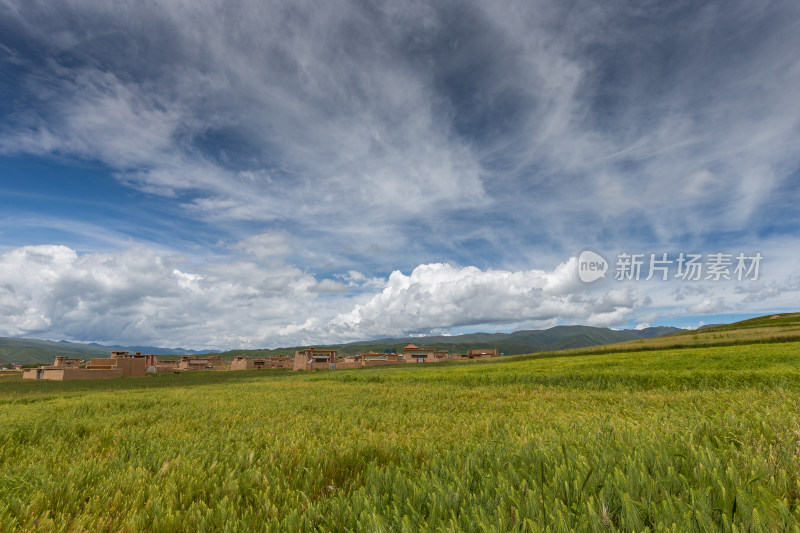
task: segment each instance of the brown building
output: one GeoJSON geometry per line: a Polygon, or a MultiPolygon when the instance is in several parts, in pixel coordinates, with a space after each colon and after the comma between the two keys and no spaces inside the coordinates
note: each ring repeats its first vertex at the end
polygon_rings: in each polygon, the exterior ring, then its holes
{"type": "Polygon", "coordinates": [[[468,350],[467,357],[472,358],[494,357],[498,357],[499,353],[497,348],[491,349],[487,349],[472,349],[468,350]]]}
{"type": "Polygon", "coordinates": [[[438,362],[449,359],[449,352],[446,350],[438,350],[434,348],[417,347],[416,345],[410,344],[403,348],[403,355],[406,363],[438,362]]]}
{"type": "Polygon", "coordinates": [[[373,352],[362,353],[363,366],[379,366],[391,364],[401,364],[405,362],[402,357],[395,353],[391,353],[387,352],[383,353],[373,352]]]}
{"type": "Polygon", "coordinates": [[[418,347],[413,344],[409,344],[403,348],[403,356],[406,363],[420,363],[425,362],[428,358],[430,350],[423,348],[418,347]]]}
{"type": "Polygon", "coordinates": [[[195,356],[181,356],[178,366],[178,370],[220,370],[225,369],[226,365],[221,356],[219,354],[214,356],[201,357],[195,356]]]}
{"type": "Polygon", "coordinates": [[[474,359],[495,357],[499,357],[499,352],[497,348],[491,349],[487,349],[469,349],[466,354],[458,354],[454,355],[453,359],[474,359]]]}
{"type": "Polygon", "coordinates": [[[436,361],[441,361],[451,359],[453,358],[450,355],[448,350],[436,350],[434,354],[434,359],[435,357],[436,361]]]}
{"type": "Polygon", "coordinates": [[[357,354],[359,355],[354,355],[340,358],[336,364],[336,369],[347,369],[360,368],[364,366],[364,362],[362,354],[357,354]]]}
{"type": "Polygon", "coordinates": [[[168,360],[157,360],[155,366],[155,373],[162,373],[177,372],[179,369],[179,360],[175,359],[168,360]]]}
{"type": "Polygon", "coordinates": [[[283,355],[278,355],[278,356],[267,358],[250,358],[247,356],[236,356],[231,363],[230,368],[232,370],[267,369],[272,368],[293,368],[293,360],[289,356],[283,355]]]}
{"type": "Polygon", "coordinates": [[[52,366],[60,368],[79,368],[83,363],[82,359],[77,358],[73,358],[66,356],[56,356],[55,360],[52,366]]]}
{"type": "Polygon", "coordinates": [[[146,371],[149,372],[156,372],[157,356],[153,354],[143,354],[140,352],[136,352],[132,354],[127,351],[111,351],[111,358],[128,358],[143,359],[145,363],[146,371]]]}
{"type": "Polygon", "coordinates": [[[59,381],[85,379],[104,379],[131,376],[146,376],[146,357],[139,353],[133,355],[126,352],[112,352],[111,358],[92,358],[85,367],[71,366],[67,366],[66,358],[57,358],[53,365],[23,371],[23,379],[39,379],[59,381]]]}
{"type": "Polygon", "coordinates": [[[272,365],[272,368],[292,368],[294,362],[293,358],[287,355],[279,355],[271,358],[270,361],[272,365]]]}
{"type": "Polygon", "coordinates": [[[317,349],[312,347],[296,352],[294,357],[293,370],[331,369],[336,369],[338,361],[338,351],[330,349],[317,349]]]}

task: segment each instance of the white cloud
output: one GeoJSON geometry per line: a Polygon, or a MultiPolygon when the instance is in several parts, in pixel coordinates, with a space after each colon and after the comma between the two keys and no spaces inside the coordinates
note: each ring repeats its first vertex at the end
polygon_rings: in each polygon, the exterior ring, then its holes
{"type": "Polygon", "coordinates": [[[697,325],[688,325],[683,327],[682,329],[689,330],[691,331],[699,329],[705,326],[705,322],[701,321],[699,321],[697,325]]]}
{"type": "Polygon", "coordinates": [[[581,295],[579,290],[569,291],[579,287],[574,258],[549,272],[539,270],[521,271],[481,270],[474,267],[457,267],[447,264],[429,264],[417,266],[408,277],[398,270],[391,274],[383,290],[364,303],[356,305],[351,311],[338,315],[329,325],[333,334],[345,337],[402,333],[480,324],[511,324],[557,317],[564,319],[584,319],[592,323],[605,325],[622,323],[637,300],[631,289],[612,290],[595,297],[581,295]]]}
{"type": "MultiPolygon", "coordinates": [[[[637,316],[638,328],[647,327],[660,316],[686,312],[703,315],[744,309],[754,297],[773,297],[774,285],[760,282],[739,285],[735,281],[686,285],[693,290],[674,290],[681,281],[619,282],[608,280],[589,285],[578,282],[575,257],[550,270],[488,270],[437,263],[419,265],[408,275],[396,270],[380,284],[355,271],[321,279],[277,260],[268,251],[282,240],[263,235],[228,247],[241,254],[192,267],[184,258],[162,256],[141,246],[118,252],[80,254],[68,247],[47,245],[14,248],[0,255],[0,335],[198,348],[268,347],[361,340],[379,336],[450,332],[462,327],[487,326],[494,329],[519,329],[571,323],[610,327],[624,326],[637,316]],[[268,262],[252,262],[253,255],[267,258],[268,262]]],[[[799,285],[789,277],[779,304],[790,306],[799,285]]]]}
{"type": "Polygon", "coordinates": [[[723,297],[705,297],[698,303],[687,307],[687,311],[688,311],[694,314],[708,314],[719,313],[729,308],[725,303],[723,297]]]}
{"type": "Polygon", "coordinates": [[[425,72],[415,71],[366,17],[375,15],[343,1],[324,5],[297,3],[289,10],[247,4],[240,9],[214,2],[190,6],[180,3],[146,6],[132,3],[113,11],[92,2],[78,2],[53,11],[35,2],[16,5],[10,13],[18,26],[53,55],[44,76],[29,78],[27,89],[37,97],[44,113],[18,112],[0,131],[0,153],[64,154],[99,160],[116,170],[119,180],[144,192],[166,196],[190,195],[182,204],[192,216],[215,220],[313,220],[336,213],[341,229],[350,215],[363,222],[368,210],[391,208],[396,213],[420,214],[434,206],[469,205],[486,200],[476,155],[452,133],[448,121],[439,120],[438,102],[425,72]],[[166,25],[170,31],[169,49],[152,49],[152,64],[140,63],[142,58],[114,58],[112,50],[97,49],[82,35],[94,28],[103,33],[108,26],[128,27],[141,46],[150,46],[166,25]],[[90,59],[74,70],[60,64],[57,58],[66,51],[90,59]],[[349,50],[352,24],[362,24],[363,38],[372,42],[349,50]],[[204,139],[227,134],[234,138],[209,144],[204,139]],[[68,26],[65,21],[75,16],[87,27],[68,26]],[[249,169],[233,170],[245,159],[249,169]],[[229,150],[246,151],[245,155],[231,156],[229,150]],[[108,64],[98,65],[97,56],[102,56],[108,64]],[[135,22],[149,20],[142,28],[135,22]]]}
{"type": "Polygon", "coordinates": [[[779,297],[785,296],[800,291],[800,274],[795,274],[780,280],[772,280],[768,282],[761,281],[735,287],[735,293],[745,295],[743,302],[748,303],[754,303],[769,300],[773,300],[779,297]]]}
{"type": "Polygon", "coordinates": [[[265,233],[254,235],[230,246],[231,249],[239,252],[245,255],[249,255],[261,261],[268,263],[282,262],[290,254],[291,249],[284,234],[272,233],[265,233]]]}
{"type": "MultiPolygon", "coordinates": [[[[189,272],[170,266],[170,262],[139,246],[119,253],[99,253],[79,254],[65,246],[31,246],[11,250],[0,256],[0,310],[3,326],[0,334],[15,336],[44,336],[48,338],[141,344],[182,345],[188,347],[228,348],[236,346],[254,347],[297,339],[285,339],[287,323],[306,321],[309,310],[325,315],[327,303],[315,301],[318,284],[312,276],[289,266],[262,267],[241,258],[235,262],[210,264],[197,271],[189,272]]],[[[326,312],[333,317],[335,309],[326,312]]]]}
{"type": "Polygon", "coordinates": [[[329,279],[323,279],[310,289],[312,292],[323,293],[344,293],[348,292],[347,286],[340,282],[335,280],[329,279]]]}
{"type": "MultiPolygon", "coordinates": [[[[622,323],[636,302],[635,292],[627,288],[609,290],[594,297],[568,291],[575,276],[574,258],[550,272],[536,270],[512,272],[437,264],[420,265],[408,276],[395,270],[377,293],[349,295],[346,283],[328,278],[319,280],[293,267],[275,263],[265,267],[247,260],[255,244],[278,242],[264,237],[230,246],[244,253],[231,261],[212,263],[189,271],[141,246],[118,253],[79,254],[65,246],[32,246],[10,250],[0,257],[0,300],[5,334],[137,344],[156,343],[208,348],[250,347],[365,338],[375,335],[415,333],[464,325],[569,319],[604,325],[622,323]],[[320,300],[320,293],[331,295],[320,300]]],[[[367,290],[366,277],[353,271],[339,277],[362,282],[361,289],[367,290]]]]}
{"type": "MultiPolygon", "coordinates": [[[[113,8],[90,0],[54,6],[37,0],[5,2],[8,24],[36,53],[3,44],[2,54],[26,65],[17,82],[30,103],[12,110],[0,125],[0,153],[71,156],[104,162],[122,183],[144,192],[173,198],[182,215],[220,224],[256,222],[284,232],[292,246],[312,230],[318,233],[314,247],[334,253],[349,243],[420,244],[415,263],[444,260],[469,264],[473,259],[438,251],[455,236],[480,238],[491,252],[535,257],[612,239],[670,241],[715,231],[750,229],[800,162],[792,143],[800,128],[800,111],[785,88],[798,85],[796,6],[784,1],[759,10],[742,1],[720,14],[715,6],[697,6],[684,12],[652,6],[641,7],[633,24],[626,3],[609,2],[567,12],[558,2],[439,5],[410,1],[369,7],[351,1],[293,2],[291,8],[246,1],[234,7],[220,2],[116,2],[113,8]],[[549,241],[530,251],[525,234],[532,220],[545,223],[549,241]],[[728,61],[729,48],[713,38],[732,35],[742,61],[728,61]],[[491,228],[481,217],[497,220],[496,212],[510,219],[491,228]],[[671,44],[669,60],[665,60],[659,41],[671,44]],[[769,27],[768,37],[749,28],[769,27]]],[[[501,258],[491,266],[514,269],[513,259],[501,258]]],[[[344,269],[362,268],[356,258],[344,269]]]]}

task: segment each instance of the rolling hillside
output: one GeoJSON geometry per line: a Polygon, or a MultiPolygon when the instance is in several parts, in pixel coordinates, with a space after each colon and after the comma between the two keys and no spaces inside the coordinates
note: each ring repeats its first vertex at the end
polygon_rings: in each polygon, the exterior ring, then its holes
{"type": "MultiPolygon", "coordinates": [[[[639,330],[621,330],[584,326],[558,326],[545,330],[526,330],[509,333],[476,333],[453,336],[441,336],[388,338],[337,345],[325,345],[337,349],[342,353],[347,355],[370,351],[382,351],[388,349],[400,350],[409,343],[448,350],[452,353],[461,353],[470,348],[498,348],[501,353],[509,355],[595,346],[649,338],[684,331],[678,328],[666,327],[656,327],[639,330]]],[[[234,350],[222,353],[225,358],[231,358],[238,355],[263,356],[282,354],[290,354],[302,347],[290,347],[271,350],[234,350]]]]}
{"type": "Polygon", "coordinates": [[[96,357],[107,356],[109,349],[105,347],[72,343],[47,341],[34,339],[14,338],[8,338],[0,337],[0,363],[19,363],[23,364],[38,363],[51,363],[56,355],[63,355],[75,357],[95,356],[96,357]]]}
{"type": "MultiPolygon", "coordinates": [[[[440,336],[387,338],[336,345],[325,345],[338,349],[345,355],[390,349],[401,351],[406,344],[413,343],[448,350],[452,353],[461,353],[470,348],[497,348],[505,355],[525,354],[546,351],[584,348],[659,337],[680,333],[685,331],[671,327],[654,327],[637,330],[618,330],[586,326],[558,326],[544,330],[526,330],[509,333],[476,333],[453,336],[440,336]]],[[[129,350],[166,356],[204,354],[213,352],[209,350],[196,351],[179,348],[163,348],[148,346],[110,346],[16,338],[0,338],[0,363],[19,363],[24,364],[51,363],[56,355],[65,355],[77,357],[96,357],[107,356],[111,350],[129,350]]],[[[292,355],[297,350],[308,346],[295,346],[275,349],[232,350],[221,353],[225,359],[230,359],[237,355],[264,356],[283,354],[292,355]]],[[[703,332],[714,330],[710,328],[703,332]]]]}
{"type": "Polygon", "coordinates": [[[112,350],[126,350],[134,352],[153,353],[159,355],[208,353],[181,349],[168,349],[146,346],[105,346],[93,343],[87,344],[62,341],[58,342],[34,339],[0,337],[0,364],[8,364],[12,363],[25,364],[52,363],[55,357],[60,355],[83,358],[94,357],[107,357],[112,350]]]}
{"type": "MultiPolygon", "coordinates": [[[[800,313],[784,313],[758,317],[729,324],[710,326],[695,330],[679,330],[677,333],[629,341],[561,350],[547,354],[547,356],[578,355],[633,351],[645,351],[703,347],[716,347],[755,344],[779,343],[800,341],[800,313]]],[[[540,354],[532,357],[541,357],[544,355],[540,354]]]]}

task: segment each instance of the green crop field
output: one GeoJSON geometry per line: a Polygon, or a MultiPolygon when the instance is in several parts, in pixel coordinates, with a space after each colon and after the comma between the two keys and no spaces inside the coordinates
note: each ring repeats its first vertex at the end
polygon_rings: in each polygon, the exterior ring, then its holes
{"type": "Polygon", "coordinates": [[[739,345],[494,360],[302,373],[282,371],[208,372],[80,382],[24,382],[16,376],[0,376],[0,529],[44,531],[648,531],[800,531],[800,342],[772,342],[739,345]]]}
{"type": "Polygon", "coordinates": [[[800,313],[786,313],[755,318],[731,324],[712,327],[656,337],[568,350],[562,350],[562,353],[580,354],[628,351],[655,350],[707,346],[734,346],[744,344],[786,342],[800,341],[800,313]]]}

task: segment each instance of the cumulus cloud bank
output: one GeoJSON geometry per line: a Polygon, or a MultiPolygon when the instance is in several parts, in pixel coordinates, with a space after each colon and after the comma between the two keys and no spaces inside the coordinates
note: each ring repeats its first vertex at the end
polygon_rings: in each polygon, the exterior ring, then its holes
{"type": "Polygon", "coordinates": [[[398,335],[410,332],[428,332],[432,330],[482,324],[518,324],[526,321],[577,318],[596,320],[598,315],[625,305],[632,307],[633,301],[620,302],[591,298],[576,298],[578,286],[574,258],[550,272],[535,270],[514,272],[495,270],[483,271],[475,267],[458,268],[448,264],[432,264],[420,265],[407,276],[397,270],[390,275],[382,291],[363,304],[357,304],[351,311],[341,314],[331,321],[332,330],[342,335],[358,336],[387,334],[398,335]]]}
{"type": "MultiPolygon", "coordinates": [[[[257,346],[358,338],[385,333],[402,333],[478,323],[514,323],[528,319],[551,319],[557,317],[586,316],[632,302],[610,299],[570,302],[570,291],[575,289],[574,259],[551,272],[482,271],[474,267],[458,268],[442,264],[420,265],[408,277],[397,271],[381,283],[382,292],[345,295],[349,287],[339,280],[317,279],[295,268],[274,262],[268,255],[269,265],[247,260],[247,253],[236,261],[210,264],[195,272],[182,271],[173,259],[161,257],[141,246],[119,253],[79,253],[65,246],[30,246],[11,250],[0,256],[0,309],[9,319],[0,333],[7,335],[44,335],[77,340],[112,340],[116,342],[177,342],[188,347],[210,347],[257,346]],[[321,293],[331,293],[339,297],[327,300],[321,293]]],[[[261,243],[275,241],[271,235],[238,243],[234,248],[246,250],[255,243],[252,254],[262,256],[261,243]]],[[[354,271],[345,276],[362,287],[374,287],[379,284],[354,271]]]]}
{"type": "MultiPolygon", "coordinates": [[[[0,255],[0,312],[5,318],[0,335],[137,344],[147,343],[179,345],[190,348],[274,347],[300,344],[349,341],[387,335],[425,334],[464,327],[517,328],[559,323],[577,323],[601,326],[618,326],[634,313],[643,313],[652,307],[652,287],[607,281],[587,287],[578,280],[575,257],[550,270],[484,270],[439,263],[418,265],[408,276],[397,270],[381,282],[350,272],[340,277],[355,280],[348,284],[335,279],[321,279],[268,257],[268,263],[254,262],[246,252],[230,261],[207,264],[191,270],[181,264],[182,258],[163,257],[141,246],[117,253],[79,253],[65,246],[46,245],[17,248],[0,255]]],[[[709,287],[680,295],[680,303],[695,313],[706,314],[728,308],[721,295],[730,289],[709,287]]],[[[740,303],[756,296],[766,297],[760,284],[739,296],[740,303]]],[[[259,255],[259,243],[273,240],[272,236],[247,241],[256,244],[253,255],[259,255]]],[[[796,279],[784,289],[798,291],[796,279]]],[[[642,317],[656,320],[658,312],[642,317]]]]}
{"type": "Polygon", "coordinates": [[[228,348],[281,339],[284,325],[304,318],[316,297],[311,290],[318,284],[312,276],[288,266],[264,266],[244,260],[233,263],[205,265],[201,272],[185,272],[148,249],[138,247],[119,253],[96,253],[80,254],[64,246],[30,246],[12,250],[0,256],[0,309],[5,319],[0,334],[11,336],[41,336],[58,339],[131,343],[176,343],[193,347],[228,348]]]}

